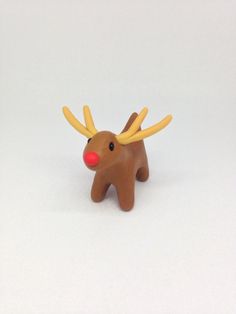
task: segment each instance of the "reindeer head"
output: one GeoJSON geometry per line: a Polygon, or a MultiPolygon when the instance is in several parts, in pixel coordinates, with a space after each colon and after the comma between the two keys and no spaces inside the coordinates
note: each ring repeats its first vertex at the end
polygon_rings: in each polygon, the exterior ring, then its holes
{"type": "Polygon", "coordinates": [[[90,170],[95,170],[107,168],[111,166],[120,159],[122,158],[125,146],[131,143],[139,141],[156,133],[168,125],[172,119],[171,115],[166,116],[163,120],[148,128],[143,130],[139,130],[140,127],[148,112],[148,110],[145,106],[137,116],[128,130],[118,135],[108,131],[96,131],[90,110],[88,106],[84,106],[83,110],[85,122],[85,126],[79,122],[71,112],[67,106],[63,107],[63,112],[68,122],[79,132],[88,138],[88,142],[84,149],[83,158],[86,165],[90,170]]]}

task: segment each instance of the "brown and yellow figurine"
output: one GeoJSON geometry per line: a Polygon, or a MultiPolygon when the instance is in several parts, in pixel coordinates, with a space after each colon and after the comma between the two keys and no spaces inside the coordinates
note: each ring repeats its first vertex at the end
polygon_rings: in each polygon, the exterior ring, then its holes
{"type": "Polygon", "coordinates": [[[143,182],[147,180],[149,176],[148,162],[143,139],[152,135],[163,129],[173,120],[171,115],[166,116],[163,120],[148,128],[143,130],[140,127],[148,112],[148,108],[144,107],[139,114],[133,113],[130,117],[125,127],[121,133],[117,135],[109,131],[98,131],[95,127],[91,113],[88,106],[84,106],[83,110],[85,122],[85,126],[79,122],[69,109],[65,105],[63,112],[68,122],[79,132],[89,139],[83,153],[83,158],[86,165],[89,169],[96,171],[91,191],[91,197],[94,202],[99,202],[103,200],[110,185],[114,185],[116,189],[121,209],[125,211],[132,210],[134,203],[134,195],[135,179],[143,182]]]}

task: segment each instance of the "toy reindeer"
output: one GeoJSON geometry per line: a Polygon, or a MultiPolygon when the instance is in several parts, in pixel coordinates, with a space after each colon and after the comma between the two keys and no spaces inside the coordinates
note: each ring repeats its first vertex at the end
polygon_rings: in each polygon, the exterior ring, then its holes
{"type": "Polygon", "coordinates": [[[63,113],[70,124],[79,132],[89,139],[83,153],[83,158],[86,165],[89,169],[96,171],[91,191],[91,197],[94,202],[99,202],[103,200],[110,185],[114,185],[116,189],[120,206],[122,210],[127,211],[131,210],[134,204],[134,195],[135,179],[143,182],[147,180],[149,176],[148,162],[143,139],[152,135],[161,130],[169,124],[172,119],[171,115],[166,116],[162,121],[144,130],[140,127],[148,112],[148,108],[144,107],[139,114],[133,113],[130,117],[125,127],[121,133],[117,135],[109,131],[99,131],[95,128],[91,113],[88,106],[84,106],[83,110],[85,122],[85,126],[79,122],[67,107],[63,107],[63,113]]]}

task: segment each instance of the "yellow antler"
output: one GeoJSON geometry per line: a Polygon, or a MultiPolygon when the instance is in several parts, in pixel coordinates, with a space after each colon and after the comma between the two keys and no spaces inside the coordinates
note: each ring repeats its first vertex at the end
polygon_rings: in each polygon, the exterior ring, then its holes
{"type": "Polygon", "coordinates": [[[127,131],[120,134],[116,136],[117,139],[119,143],[124,144],[126,144],[127,139],[129,138],[136,133],[146,116],[148,112],[148,108],[144,107],[127,131]]]}
{"type": "Polygon", "coordinates": [[[89,127],[89,129],[79,122],[69,109],[68,107],[64,106],[63,108],[63,112],[65,117],[70,124],[79,132],[84,135],[88,138],[91,138],[97,131],[95,133],[91,132],[96,130],[94,126],[89,108],[87,107],[88,109],[84,109],[85,114],[86,118],[85,117],[87,127],[89,127]],[[88,113],[89,111],[89,115],[88,113]]]}
{"type": "Polygon", "coordinates": [[[96,128],[95,127],[91,113],[89,108],[87,105],[83,107],[83,109],[84,117],[87,129],[94,135],[95,134],[98,132],[96,128]]]}
{"type": "Polygon", "coordinates": [[[137,117],[129,129],[129,130],[121,134],[116,136],[117,140],[122,144],[128,144],[130,143],[139,141],[152,135],[158,132],[164,128],[170,123],[172,119],[171,115],[166,116],[164,119],[152,126],[146,129],[137,132],[138,129],[145,117],[147,113],[147,108],[144,108],[137,117]]]}
{"type": "MultiPolygon", "coordinates": [[[[171,115],[166,116],[164,119],[152,126],[146,129],[138,131],[138,130],[145,118],[148,112],[148,108],[144,107],[139,114],[135,119],[131,125],[128,130],[116,136],[117,141],[121,144],[128,144],[133,142],[137,142],[158,132],[164,128],[170,123],[172,119],[171,115]]],[[[68,107],[64,106],[63,111],[65,117],[70,124],[79,132],[89,138],[93,137],[98,132],[95,127],[91,113],[89,108],[87,105],[83,107],[83,110],[86,127],[78,121],[76,117],[71,112],[68,107]]]]}

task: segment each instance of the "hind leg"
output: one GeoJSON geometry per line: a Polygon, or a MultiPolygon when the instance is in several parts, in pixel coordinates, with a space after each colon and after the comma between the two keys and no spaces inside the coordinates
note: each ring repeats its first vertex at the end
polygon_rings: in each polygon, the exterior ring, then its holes
{"type": "Polygon", "coordinates": [[[148,165],[147,165],[140,167],[137,172],[136,175],[136,179],[139,181],[143,182],[147,181],[147,180],[149,176],[149,170],[148,165]]]}

